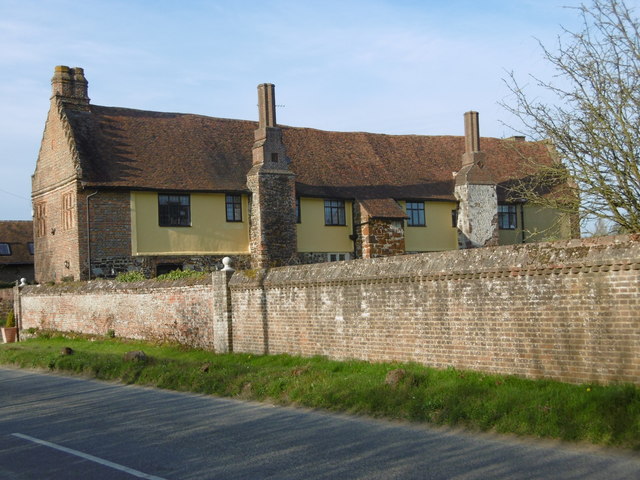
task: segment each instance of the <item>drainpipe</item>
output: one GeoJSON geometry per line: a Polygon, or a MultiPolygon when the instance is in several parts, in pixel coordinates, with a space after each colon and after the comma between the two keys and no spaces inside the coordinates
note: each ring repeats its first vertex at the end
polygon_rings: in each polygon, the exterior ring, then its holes
{"type": "Polygon", "coordinates": [[[87,195],[86,200],[86,219],[87,249],[88,271],[88,280],[91,280],[91,254],[90,231],[90,204],[89,199],[94,196],[98,194],[98,191],[96,191],[91,194],[87,195]]]}
{"type": "Polygon", "coordinates": [[[524,204],[523,202],[520,206],[521,221],[522,239],[522,243],[524,244],[526,243],[526,239],[525,237],[526,233],[525,232],[524,213],[524,204]]]}

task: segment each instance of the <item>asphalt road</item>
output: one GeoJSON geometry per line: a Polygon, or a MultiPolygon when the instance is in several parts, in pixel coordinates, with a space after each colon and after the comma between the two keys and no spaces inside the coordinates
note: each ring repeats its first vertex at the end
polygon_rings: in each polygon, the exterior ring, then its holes
{"type": "Polygon", "coordinates": [[[462,433],[297,409],[276,407],[233,400],[106,383],[2,368],[0,372],[0,479],[161,479],[537,479],[640,479],[640,456],[599,449],[570,447],[559,443],[527,442],[510,438],[462,433]]]}

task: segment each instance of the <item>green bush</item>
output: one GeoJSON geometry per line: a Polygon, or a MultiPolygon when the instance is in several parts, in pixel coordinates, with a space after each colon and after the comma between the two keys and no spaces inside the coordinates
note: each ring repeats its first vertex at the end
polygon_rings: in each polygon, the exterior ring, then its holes
{"type": "Polygon", "coordinates": [[[6,316],[6,321],[5,323],[6,327],[10,328],[15,327],[15,318],[14,311],[10,309],[6,316]]]}
{"type": "Polygon", "coordinates": [[[146,279],[142,272],[134,271],[130,271],[132,272],[119,273],[115,278],[116,281],[121,282],[133,282],[142,281],[146,279]]]}
{"type": "Polygon", "coordinates": [[[157,280],[176,280],[184,278],[197,278],[205,276],[205,271],[185,270],[174,270],[165,274],[164,274],[157,277],[157,280]]]}

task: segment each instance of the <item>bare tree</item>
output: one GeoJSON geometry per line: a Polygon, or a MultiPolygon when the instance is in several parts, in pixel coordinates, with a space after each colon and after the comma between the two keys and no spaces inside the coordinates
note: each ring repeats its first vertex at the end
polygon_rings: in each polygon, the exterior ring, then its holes
{"type": "Polygon", "coordinates": [[[503,103],[504,107],[522,121],[524,127],[517,130],[536,139],[548,141],[557,155],[558,162],[552,165],[536,165],[527,181],[514,186],[513,195],[535,203],[547,205],[568,212],[576,208],[576,199],[580,200],[581,218],[601,218],[614,223],[620,231],[640,232],[640,23],[624,0],[593,0],[592,5],[576,7],[582,21],[582,30],[575,32],[564,29],[553,50],[540,43],[545,59],[553,66],[556,73],[551,81],[530,76],[535,85],[552,96],[550,103],[533,97],[518,82],[513,73],[505,80],[515,98],[514,104],[503,103]],[[555,188],[556,195],[547,194],[555,188]]]}

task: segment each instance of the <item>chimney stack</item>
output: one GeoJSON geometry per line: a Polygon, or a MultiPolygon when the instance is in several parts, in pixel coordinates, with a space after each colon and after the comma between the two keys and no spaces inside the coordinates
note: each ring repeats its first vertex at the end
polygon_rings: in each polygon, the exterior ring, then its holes
{"type": "Polygon", "coordinates": [[[250,231],[250,240],[251,262],[253,268],[265,268],[286,264],[297,256],[297,233],[295,209],[295,175],[290,169],[283,138],[282,128],[277,127],[275,109],[275,88],[273,84],[259,84],[258,89],[258,98],[259,120],[258,127],[255,131],[255,139],[252,151],[253,165],[247,175],[247,186],[251,192],[250,231]]]}
{"type": "Polygon", "coordinates": [[[482,163],[484,160],[484,155],[480,149],[479,118],[479,113],[474,111],[469,111],[464,114],[465,146],[465,151],[463,155],[462,164],[464,166],[476,163],[482,167],[482,163]]]}
{"type": "Polygon", "coordinates": [[[84,70],[78,67],[72,68],[65,66],[56,66],[54,70],[54,74],[51,81],[52,85],[52,100],[58,98],[67,106],[82,110],[89,110],[88,83],[84,75],[84,70]]]}
{"type": "Polygon", "coordinates": [[[486,155],[480,151],[479,118],[478,112],[471,111],[464,113],[465,143],[465,151],[462,156],[462,169],[455,174],[455,183],[454,194],[459,203],[457,224],[459,237],[459,248],[470,248],[497,245],[498,241],[497,214],[497,198],[495,182],[489,172],[484,168],[486,155]]]}
{"type": "Polygon", "coordinates": [[[259,117],[259,128],[276,127],[275,96],[275,85],[266,83],[258,85],[259,117]]]}

